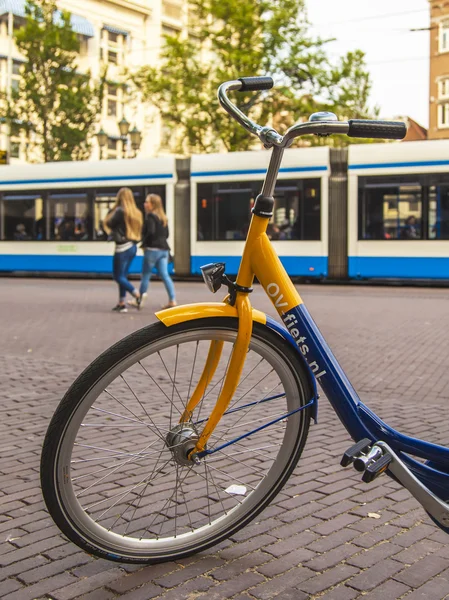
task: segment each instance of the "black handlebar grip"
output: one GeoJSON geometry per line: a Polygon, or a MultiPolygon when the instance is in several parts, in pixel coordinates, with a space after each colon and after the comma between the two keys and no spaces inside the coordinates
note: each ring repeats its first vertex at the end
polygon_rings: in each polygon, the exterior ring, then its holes
{"type": "Polygon", "coordinates": [[[361,138],[392,139],[402,139],[406,136],[407,132],[406,124],[402,122],[390,121],[353,120],[349,120],[349,130],[347,135],[350,137],[361,138]]]}
{"type": "Polygon", "coordinates": [[[242,82],[242,86],[239,91],[241,92],[248,91],[256,91],[267,90],[272,88],[274,84],[273,78],[266,76],[262,77],[242,77],[238,79],[242,82]]]}

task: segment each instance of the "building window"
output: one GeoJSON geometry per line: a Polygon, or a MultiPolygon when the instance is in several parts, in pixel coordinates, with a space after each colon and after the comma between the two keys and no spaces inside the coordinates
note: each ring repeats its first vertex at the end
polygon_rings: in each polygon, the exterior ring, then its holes
{"type": "Polygon", "coordinates": [[[165,1],[162,4],[163,14],[172,19],[178,20],[182,20],[182,6],[176,3],[165,1]]]}
{"type": "Polygon", "coordinates": [[[18,141],[11,141],[10,144],[10,156],[13,158],[19,158],[20,156],[20,142],[18,141]]]}
{"type": "Polygon", "coordinates": [[[11,84],[11,88],[13,92],[17,92],[19,89],[21,77],[21,69],[22,63],[18,61],[13,61],[12,65],[11,84]]]}
{"type": "MultiPolygon", "coordinates": [[[[201,183],[197,187],[198,233],[198,240],[210,241],[229,240],[245,240],[251,217],[251,212],[255,199],[260,191],[262,182],[243,182],[201,183]]],[[[307,179],[303,180],[279,180],[274,193],[275,202],[273,218],[268,227],[267,234],[272,240],[320,240],[320,179],[307,179]]]]}
{"type": "Polygon", "coordinates": [[[109,84],[107,86],[105,98],[106,106],[106,113],[108,117],[112,117],[116,118],[119,114],[119,96],[121,96],[118,86],[109,84]]]}
{"type": "Polygon", "coordinates": [[[447,21],[443,21],[440,25],[439,46],[439,51],[442,52],[449,52],[449,20],[445,20],[447,21]]]}
{"type": "Polygon", "coordinates": [[[162,25],[162,35],[165,36],[177,37],[180,33],[180,29],[166,25],[162,25]]]}
{"type": "Polygon", "coordinates": [[[438,127],[441,128],[449,128],[449,103],[445,103],[443,104],[439,104],[438,107],[438,127]]]}
{"type": "Polygon", "coordinates": [[[440,80],[438,84],[438,97],[441,99],[449,98],[449,78],[445,78],[445,79],[440,80]]]}
{"type": "Polygon", "coordinates": [[[108,138],[107,151],[107,158],[110,159],[116,159],[118,156],[118,140],[113,138],[108,138]]]}
{"type": "Polygon", "coordinates": [[[102,34],[101,59],[108,64],[120,65],[124,65],[124,54],[126,39],[126,35],[117,33],[103,29],[102,34]]]}

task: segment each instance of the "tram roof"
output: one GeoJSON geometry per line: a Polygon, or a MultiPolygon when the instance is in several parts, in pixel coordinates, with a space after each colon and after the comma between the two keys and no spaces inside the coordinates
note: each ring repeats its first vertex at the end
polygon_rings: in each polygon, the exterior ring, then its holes
{"type": "Polygon", "coordinates": [[[411,173],[449,172],[449,140],[432,140],[411,142],[351,145],[349,149],[348,160],[350,175],[369,175],[411,173]]]}
{"type": "Polygon", "coordinates": [[[176,161],[174,156],[167,156],[145,159],[60,162],[56,163],[4,165],[0,167],[0,190],[77,188],[110,187],[176,183],[176,161]]]}
{"type": "MultiPolygon", "coordinates": [[[[200,181],[236,180],[240,179],[249,180],[259,180],[263,178],[269,163],[271,152],[264,150],[258,151],[221,153],[202,155],[193,155],[191,163],[191,176],[193,180],[200,181]]],[[[285,150],[279,177],[285,179],[289,178],[320,177],[329,173],[329,147],[315,147],[310,148],[289,149],[285,150]]]]}

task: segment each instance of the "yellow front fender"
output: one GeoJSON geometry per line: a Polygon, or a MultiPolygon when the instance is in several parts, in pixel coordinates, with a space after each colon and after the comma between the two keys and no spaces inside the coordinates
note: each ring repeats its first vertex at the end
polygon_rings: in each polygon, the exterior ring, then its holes
{"type": "MultiPolygon", "coordinates": [[[[179,323],[197,319],[216,317],[238,317],[237,308],[226,303],[215,302],[217,303],[199,303],[182,305],[160,311],[154,315],[165,325],[169,327],[179,323]]],[[[253,308],[252,313],[252,320],[262,324],[266,324],[266,314],[253,308]]]]}

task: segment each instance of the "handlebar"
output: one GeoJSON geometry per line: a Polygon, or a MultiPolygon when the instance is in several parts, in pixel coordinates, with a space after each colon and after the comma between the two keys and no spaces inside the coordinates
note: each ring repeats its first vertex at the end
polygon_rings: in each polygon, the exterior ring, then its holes
{"type": "Polygon", "coordinates": [[[218,98],[221,105],[229,114],[249,132],[259,137],[266,148],[277,147],[284,148],[289,147],[295,137],[312,134],[326,136],[333,134],[345,134],[351,137],[386,139],[403,139],[408,131],[405,123],[392,121],[353,120],[346,122],[338,121],[335,115],[331,113],[317,113],[307,122],[297,124],[288,129],[284,136],[280,135],[273,127],[263,127],[252,120],[231,102],[226,93],[230,91],[264,91],[272,88],[274,84],[272,77],[243,77],[238,79],[226,82],[220,85],[218,92],[218,98]]]}

